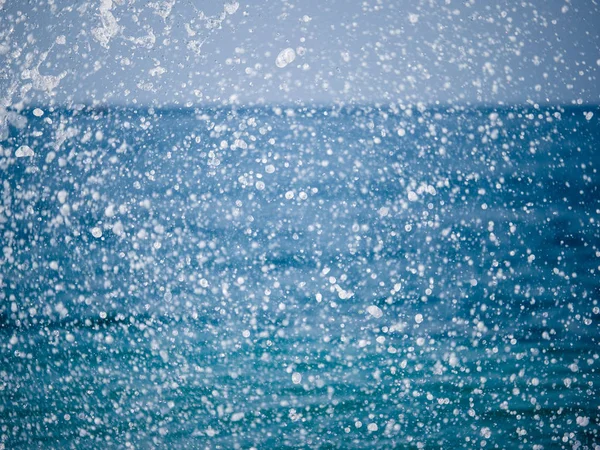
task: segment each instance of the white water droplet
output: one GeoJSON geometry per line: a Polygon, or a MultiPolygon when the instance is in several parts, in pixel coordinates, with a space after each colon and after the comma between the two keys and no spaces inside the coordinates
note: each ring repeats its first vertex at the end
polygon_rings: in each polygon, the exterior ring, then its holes
{"type": "Polygon", "coordinates": [[[366,309],[369,314],[376,318],[379,318],[383,316],[383,312],[378,306],[374,305],[371,305],[366,309]]]}
{"type": "Polygon", "coordinates": [[[242,412],[238,412],[233,414],[232,413],[231,420],[232,422],[236,422],[241,420],[244,418],[245,414],[242,412]]]}
{"type": "Polygon", "coordinates": [[[582,416],[578,416],[576,419],[577,424],[580,426],[584,427],[588,425],[589,423],[589,417],[582,416]]]}
{"type": "Polygon", "coordinates": [[[233,2],[231,3],[227,3],[224,5],[224,9],[227,14],[231,15],[235,13],[238,9],[239,7],[239,3],[237,2],[233,2]]]}
{"type": "Polygon", "coordinates": [[[279,53],[276,59],[276,63],[277,67],[282,68],[283,68],[295,60],[296,56],[294,49],[290,48],[286,48],[279,53]]]}
{"type": "Polygon", "coordinates": [[[64,190],[62,190],[57,193],[57,198],[61,204],[64,204],[68,196],[68,193],[64,190]]]}
{"type": "Polygon", "coordinates": [[[14,155],[18,158],[27,157],[31,157],[35,155],[35,154],[32,148],[26,145],[22,145],[24,146],[19,147],[14,155]]]}

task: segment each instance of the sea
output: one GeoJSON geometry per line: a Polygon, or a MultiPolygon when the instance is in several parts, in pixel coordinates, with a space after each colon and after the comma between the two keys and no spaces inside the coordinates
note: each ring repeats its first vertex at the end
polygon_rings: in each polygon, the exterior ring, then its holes
{"type": "Polygon", "coordinates": [[[0,448],[81,449],[87,448],[310,449],[600,449],[600,107],[586,105],[436,106],[393,104],[353,106],[209,106],[193,108],[42,106],[8,112],[9,135],[0,145],[0,448]]]}

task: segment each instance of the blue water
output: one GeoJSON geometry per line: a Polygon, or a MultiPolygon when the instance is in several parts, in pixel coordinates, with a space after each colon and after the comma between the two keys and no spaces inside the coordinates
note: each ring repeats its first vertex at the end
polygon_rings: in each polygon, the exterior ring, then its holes
{"type": "Polygon", "coordinates": [[[45,109],[42,118],[22,110],[27,122],[14,129],[0,151],[0,440],[6,448],[544,448],[598,448],[600,415],[599,331],[600,211],[600,110],[595,107],[532,107],[420,110],[385,107],[292,109],[260,108],[189,110],[107,109],[45,109]],[[36,155],[15,159],[16,149],[27,144],[36,155]]]}

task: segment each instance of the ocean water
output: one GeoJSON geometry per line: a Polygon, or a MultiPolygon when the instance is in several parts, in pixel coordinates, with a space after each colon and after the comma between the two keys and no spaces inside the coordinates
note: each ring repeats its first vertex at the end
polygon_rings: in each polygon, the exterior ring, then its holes
{"type": "Polygon", "coordinates": [[[417,108],[372,106],[351,108],[88,109],[23,110],[0,148],[0,437],[3,448],[451,448],[599,449],[600,394],[600,280],[600,110],[596,107],[417,108]]]}

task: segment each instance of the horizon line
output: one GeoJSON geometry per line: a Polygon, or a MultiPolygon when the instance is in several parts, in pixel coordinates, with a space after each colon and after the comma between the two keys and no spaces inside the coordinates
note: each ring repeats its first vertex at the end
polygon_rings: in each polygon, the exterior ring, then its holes
{"type": "Polygon", "coordinates": [[[522,102],[463,102],[459,103],[447,102],[404,102],[376,101],[359,103],[353,102],[317,102],[310,104],[302,102],[255,102],[242,103],[236,102],[232,103],[226,102],[204,102],[191,105],[183,105],[175,103],[154,104],[150,103],[96,103],[90,102],[50,103],[33,103],[17,108],[12,105],[6,108],[5,111],[24,111],[47,108],[81,110],[132,109],[180,110],[213,109],[234,109],[267,108],[293,110],[308,108],[313,109],[329,109],[334,110],[348,108],[392,108],[425,110],[444,109],[492,109],[496,108],[505,109],[536,109],[556,107],[571,108],[589,108],[600,109],[600,102],[595,103],[541,102],[528,101],[522,102]]]}

